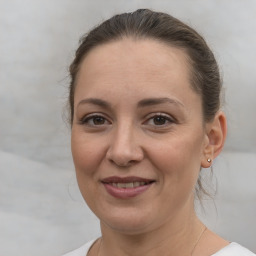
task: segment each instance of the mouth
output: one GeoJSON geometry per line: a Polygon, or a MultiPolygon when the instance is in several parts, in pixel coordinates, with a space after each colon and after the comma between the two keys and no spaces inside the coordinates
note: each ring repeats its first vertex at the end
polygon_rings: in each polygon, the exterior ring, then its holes
{"type": "Polygon", "coordinates": [[[124,199],[127,198],[135,197],[145,192],[155,181],[156,180],[147,179],[139,177],[132,176],[130,177],[125,177],[123,178],[115,176],[114,176],[103,179],[102,181],[101,181],[104,186],[106,190],[110,195],[115,197],[124,199]]]}
{"type": "Polygon", "coordinates": [[[108,183],[111,185],[115,187],[122,188],[134,188],[150,184],[152,182],[131,182],[127,183],[108,183]]]}

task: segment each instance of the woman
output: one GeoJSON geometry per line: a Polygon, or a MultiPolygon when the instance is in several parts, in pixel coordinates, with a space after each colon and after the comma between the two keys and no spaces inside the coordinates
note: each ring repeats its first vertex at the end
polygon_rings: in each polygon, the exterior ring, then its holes
{"type": "Polygon", "coordinates": [[[82,39],[74,60],[70,67],[71,80],[70,91],[70,106],[72,133],[72,152],[79,188],[87,204],[100,220],[102,237],[86,244],[80,248],[66,255],[112,256],[117,255],[177,256],[192,255],[196,256],[223,255],[255,255],[241,246],[227,241],[211,231],[197,218],[194,208],[194,198],[204,191],[200,179],[200,170],[211,166],[213,161],[222,150],[226,136],[226,118],[220,107],[221,80],[215,58],[203,39],[196,31],[169,15],[148,10],[139,10],[135,12],[114,16],[94,29],[82,39]]]}

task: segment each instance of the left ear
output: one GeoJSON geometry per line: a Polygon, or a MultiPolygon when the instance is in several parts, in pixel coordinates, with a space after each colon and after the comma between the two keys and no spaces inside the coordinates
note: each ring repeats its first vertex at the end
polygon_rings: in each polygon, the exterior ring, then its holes
{"type": "Polygon", "coordinates": [[[205,128],[206,130],[205,139],[205,143],[203,151],[201,163],[201,167],[206,168],[210,167],[212,163],[213,159],[217,157],[223,148],[226,137],[227,131],[227,122],[225,114],[221,111],[218,111],[213,121],[207,123],[205,128]]]}

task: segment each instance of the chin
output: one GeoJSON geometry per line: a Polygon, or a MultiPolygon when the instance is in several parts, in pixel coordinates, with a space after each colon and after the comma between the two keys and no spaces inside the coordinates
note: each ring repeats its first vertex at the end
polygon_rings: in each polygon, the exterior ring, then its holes
{"type": "Polygon", "coordinates": [[[112,212],[113,214],[106,216],[105,214],[100,216],[98,216],[100,220],[102,228],[104,226],[105,226],[109,228],[118,232],[131,235],[140,234],[149,231],[149,230],[153,223],[153,221],[151,218],[150,214],[140,211],[137,209],[133,209],[133,211],[126,211],[122,213],[119,208],[118,212],[114,212],[114,209],[112,212]]]}
{"type": "Polygon", "coordinates": [[[119,222],[117,221],[109,223],[101,221],[101,226],[105,225],[106,226],[112,230],[122,234],[131,235],[137,235],[145,233],[150,231],[150,227],[151,225],[144,223],[133,221],[127,222],[119,222]]]}

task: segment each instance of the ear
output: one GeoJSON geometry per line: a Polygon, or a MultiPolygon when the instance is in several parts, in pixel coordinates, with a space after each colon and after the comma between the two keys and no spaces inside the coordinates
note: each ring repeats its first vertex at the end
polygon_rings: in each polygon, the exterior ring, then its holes
{"type": "Polygon", "coordinates": [[[208,168],[211,166],[213,159],[217,157],[223,148],[226,137],[227,131],[227,123],[225,114],[221,111],[219,111],[215,116],[214,120],[206,124],[205,144],[204,147],[202,156],[201,165],[204,168],[208,168]]]}

